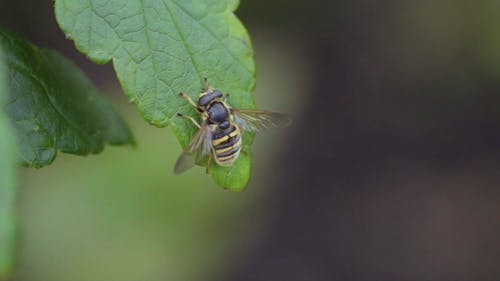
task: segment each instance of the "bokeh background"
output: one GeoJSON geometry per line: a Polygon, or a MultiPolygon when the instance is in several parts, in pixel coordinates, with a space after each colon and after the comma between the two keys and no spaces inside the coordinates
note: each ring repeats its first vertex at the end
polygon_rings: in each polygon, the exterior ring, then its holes
{"type": "Polygon", "coordinates": [[[285,1],[243,0],[237,13],[246,25],[253,39],[258,72],[255,98],[259,107],[291,113],[295,122],[291,128],[257,137],[254,146],[254,173],[248,190],[240,195],[220,189],[198,167],[181,176],[173,176],[172,169],[180,148],[169,129],[157,129],[144,122],[122,92],[110,65],[94,65],[75,50],[56,25],[50,0],[0,1],[0,26],[18,33],[39,45],[57,49],[77,63],[109,97],[129,123],[137,139],[138,148],[108,147],[102,154],[84,157],[60,154],[52,166],[38,170],[23,168],[19,207],[22,235],[16,281],[157,281],[229,280],[233,281],[296,280],[500,280],[500,2],[484,0],[379,0],[285,1]]]}

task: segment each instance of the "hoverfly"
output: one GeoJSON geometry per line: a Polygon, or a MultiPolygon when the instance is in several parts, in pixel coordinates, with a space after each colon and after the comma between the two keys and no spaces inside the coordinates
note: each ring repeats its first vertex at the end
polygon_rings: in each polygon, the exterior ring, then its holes
{"type": "Polygon", "coordinates": [[[271,111],[250,109],[239,109],[231,108],[227,103],[227,98],[229,94],[223,95],[220,91],[209,86],[205,77],[205,84],[196,103],[187,95],[181,92],[180,96],[187,100],[201,114],[202,120],[201,125],[192,117],[177,112],[177,115],[190,121],[199,129],[196,133],[177,160],[174,169],[174,174],[179,174],[194,166],[197,162],[201,161],[204,157],[208,156],[206,170],[207,174],[213,158],[218,165],[223,166],[231,166],[236,160],[240,153],[242,145],[242,132],[258,132],[263,130],[284,127],[291,123],[291,119],[287,116],[283,114],[271,111]]]}

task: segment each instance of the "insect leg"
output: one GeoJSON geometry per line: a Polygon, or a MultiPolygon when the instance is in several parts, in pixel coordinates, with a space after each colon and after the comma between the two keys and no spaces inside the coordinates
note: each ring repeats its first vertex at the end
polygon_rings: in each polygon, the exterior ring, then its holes
{"type": "Polygon", "coordinates": [[[188,101],[192,106],[196,108],[198,112],[203,112],[203,109],[187,95],[181,92],[180,94],[179,92],[179,95],[188,101]]]}
{"type": "Polygon", "coordinates": [[[209,87],[208,80],[205,76],[204,81],[204,89],[203,87],[202,91],[205,92],[208,90],[209,87]]]}
{"type": "Polygon", "coordinates": [[[201,127],[198,123],[193,117],[185,115],[181,113],[177,113],[177,116],[182,117],[186,119],[191,121],[193,124],[199,128],[201,128],[201,127]]]}
{"type": "Polygon", "coordinates": [[[230,96],[229,92],[228,94],[227,92],[224,97],[224,102],[228,102],[227,101],[230,96]]]}
{"type": "Polygon", "coordinates": [[[211,162],[213,156],[211,152],[208,157],[206,169],[205,171],[207,175],[209,173],[209,169],[211,164],[211,162]]]}

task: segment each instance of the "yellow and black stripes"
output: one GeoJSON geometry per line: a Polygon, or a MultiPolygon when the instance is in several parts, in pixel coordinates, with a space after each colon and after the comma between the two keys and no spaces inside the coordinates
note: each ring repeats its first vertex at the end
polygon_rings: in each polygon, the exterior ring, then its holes
{"type": "Polygon", "coordinates": [[[241,149],[241,135],[239,130],[237,126],[231,125],[227,130],[223,130],[217,129],[215,133],[213,134],[212,143],[214,150],[214,157],[217,163],[222,166],[227,166],[231,165],[238,156],[241,149]]]}

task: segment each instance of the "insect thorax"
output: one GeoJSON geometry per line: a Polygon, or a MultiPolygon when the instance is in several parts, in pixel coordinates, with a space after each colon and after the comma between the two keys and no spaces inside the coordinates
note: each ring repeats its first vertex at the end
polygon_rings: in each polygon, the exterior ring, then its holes
{"type": "Polygon", "coordinates": [[[229,112],[228,108],[221,102],[219,101],[215,101],[208,105],[208,106],[206,110],[209,118],[212,122],[217,123],[221,123],[229,119],[229,112]]]}

